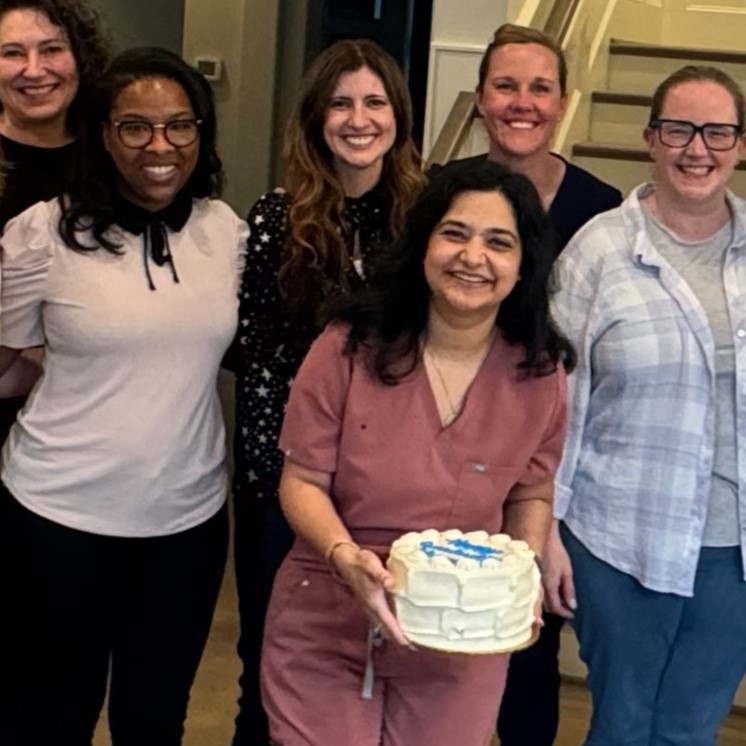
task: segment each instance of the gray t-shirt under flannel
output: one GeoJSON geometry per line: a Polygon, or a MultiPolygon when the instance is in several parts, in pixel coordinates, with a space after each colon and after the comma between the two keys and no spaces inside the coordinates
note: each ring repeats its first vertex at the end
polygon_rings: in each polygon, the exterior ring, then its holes
{"type": "Polygon", "coordinates": [[[712,480],[702,546],[740,546],[738,504],[738,483],[736,433],[735,351],[723,280],[723,269],[726,252],[732,241],[733,228],[730,222],[706,240],[693,242],[682,241],[651,215],[648,210],[644,210],[650,237],[657,250],[686,282],[701,304],[708,318],[715,345],[716,402],[715,417],[716,436],[712,480]]]}

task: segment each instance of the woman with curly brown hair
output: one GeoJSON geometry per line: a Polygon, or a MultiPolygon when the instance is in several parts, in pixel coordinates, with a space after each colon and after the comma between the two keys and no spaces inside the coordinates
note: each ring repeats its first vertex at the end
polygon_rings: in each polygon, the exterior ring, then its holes
{"type": "Polygon", "coordinates": [[[265,195],[251,209],[248,220],[251,233],[242,290],[236,392],[237,403],[234,490],[236,506],[236,569],[242,630],[238,649],[245,668],[241,681],[243,692],[234,745],[268,743],[268,729],[259,694],[259,667],[265,612],[275,574],[294,538],[279,509],[278,491],[282,460],[277,444],[290,382],[321,327],[330,301],[362,286],[374,272],[378,248],[400,234],[406,213],[424,183],[418,153],[411,138],[412,114],[406,84],[395,60],[370,40],[346,40],[336,43],[321,54],[305,77],[296,109],[285,134],[285,188],[265,195]]]}

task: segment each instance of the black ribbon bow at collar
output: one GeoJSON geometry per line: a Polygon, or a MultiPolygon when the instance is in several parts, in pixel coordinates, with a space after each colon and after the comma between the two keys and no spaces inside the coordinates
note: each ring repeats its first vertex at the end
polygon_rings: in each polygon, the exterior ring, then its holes
{"type": "Polygon", "coordinates": [[[174,283],[180,282],[169,246],[167,228],[175,232],[180,231],[189,219],[192,209],[192,197],[182,191],[167,207],[155,212],[149,211],[119,196],[114,199],[114,222],[128,232],[136,236],[143,235],[143,263],[150,290],[156,290],[149,268],[149,258],[160,267],[168,262],[171,268],[174,283]]]}

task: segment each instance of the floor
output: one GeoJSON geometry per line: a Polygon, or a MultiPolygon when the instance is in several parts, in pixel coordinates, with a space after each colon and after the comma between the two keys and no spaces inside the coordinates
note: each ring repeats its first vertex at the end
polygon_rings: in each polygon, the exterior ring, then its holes
{"type": "MultiPolygon", "coordinates": [[[[229,565],[214,621],[209,642],[194,686],[183,746],[229,746],[238,690],[236,684],[239,668],[235,654],[237,618],[232,570],[229,565]]],[[[561,696],[562,719],[559,736],[555,746],[581,746],[587,726],[589,710],[588,696],[584,687],[572,684],[565,684],[561,696]]],[[[746,716],[733,714],[721,731],[719,746],[746,746],[746,716]]],[[[93,746],[109,746],[104,715],[97,730],[93,746]]]]}

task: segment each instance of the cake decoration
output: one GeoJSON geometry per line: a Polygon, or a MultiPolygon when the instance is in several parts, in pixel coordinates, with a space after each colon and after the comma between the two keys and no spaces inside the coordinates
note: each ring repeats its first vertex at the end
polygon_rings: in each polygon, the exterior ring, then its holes
{"type": "Polygon", "coordinates": [[[422,646],[453,652],[474,653],[499,653],[518,649],[531,641],[534,621],[534,608],[540,590],[540,578],[533,553],[526,543],[504,534],[491,535],[483,531],[464,533],[457,529],[441,532],[431,529],[420,533],[411,531],[393,543],[387,565],[396,581],[392,590],[397,617],[404,632],[411,641],[422,646]]]}

